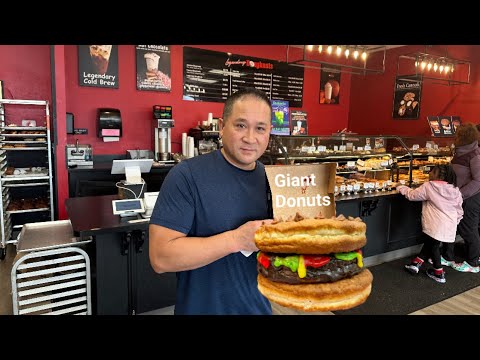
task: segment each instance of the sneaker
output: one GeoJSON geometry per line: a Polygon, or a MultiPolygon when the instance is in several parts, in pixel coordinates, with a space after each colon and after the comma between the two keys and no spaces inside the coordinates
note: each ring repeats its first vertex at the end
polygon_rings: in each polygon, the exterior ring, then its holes
{"type": "MultiPolygon", "coordinates": [[[[448,266],[452,267],[455,263],[454,261],[450,261],[446,260],[442,255],[441,257],[441,265],[444,266],[448,266]]],[[[433,265],[433,262],[431,258],[430,259],[429,257],[428,262],[433,265]]]]}
{"type": "Polygon", "coordinates": [[[472,266],[465,261],[462,263],[454,263],[451,267],[456,270],[462,272],[479,273],[480,271],[480,269],[477,265],[477,267],[472,266]]]}
{"type": "Polygon", "coordinates": [[[440,275],[435,274],[435,273],[434,269],[431,268],[426,271],[427,276],[439,283],[446,283],[445,274],[443,271],[440,275]]]}
{"type": "Polygon", "coordinates": [[[411,263],[406,265],[405,264],[405,269],[409,272],[413,274],[418,274],[419,271],[421,266],[419,263],[411,263]]]}

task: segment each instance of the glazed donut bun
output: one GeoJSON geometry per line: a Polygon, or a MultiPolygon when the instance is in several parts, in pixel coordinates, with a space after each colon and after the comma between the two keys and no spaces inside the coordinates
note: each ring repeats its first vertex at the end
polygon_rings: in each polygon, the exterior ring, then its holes
{"type": "Polygon", "coordinates": [[[359,218],[355,219],[351,217],[347,220],[342,214],[338,217],[329,219],[305,219],[298,221],[289,221],[274,223],[260,227],[255,234],[255,243],[259,250],[266,252],[308,254],[323,254],[352,251],[363,247],[366,243],[366,224],[359,218]]]}
{"type": "Polygon", "coordinates": [[[370,271],[364,268],[361,248],[366,244],[366,224],[359,218],[346,218],[342,215],[326,219],[321,216],[313,219],[306,219],[298,214],[295,218],[263,225],[255,232],[255,242],[260,251],[257,253],[258,289],[268,299],[281,305],[305,311],[325,311],[344,310],[362,304],[370,294],[373,277],[370,271]]]}
{"type": "Polygon", "coordinates": [[[371,273],[368,269],[364,270],[350,278],[346,278],[336,282],[331,283],[300,285],[295,285],[271,281],[259,274],[258,277],[258,288],[261,293],[270,300],[275,302],[283,306],[307,312],[319,311],[321,312],[337,310],[346,310],[364,303],[370,294],[373,277],[371,273]]]}

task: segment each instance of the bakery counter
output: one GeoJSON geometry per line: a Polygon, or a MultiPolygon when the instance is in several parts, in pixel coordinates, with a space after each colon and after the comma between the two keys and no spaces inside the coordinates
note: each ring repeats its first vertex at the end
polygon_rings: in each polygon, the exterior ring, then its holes
{"type": "Polygon", "coordinates": [[[118,195],[108,195],[104,196],[93,196],[70,198],[65,201],[66,210],[72,225],[74,235],[81,238],[92,236],[93,241],[86,246],[91,262],[92,296],[92,306],[94,314],[120,315],[125,314],[136,314],[174,305],[176,281],[175,273],[168,273],[158,274],[153,271],[149,258],[148,220],[141,218],[130,220],[113,214],[112,201],[118,199],[118,195]]]}
{"type": "Polygon", "coordinates": [[[364,194],[336,196],[336,213],[347,216],[360,217],[367,225],[367,244],[362,251],[368,265],[372,265],[396,258],[408,256],[417,251],[422,239],[421,217],[422,203],[409,201],[395,190],[390,191],[382,191],[364,194]]]}
{"type": "MultiPolygon", "coordinates": [[[[117,194],[118,190],[116,186],[117,182],[125,179],[125,174],[111,174],[112,161],[95,162],[93,166],[79,166],[68,169],[69,198],[85,196],[112,195],[117,194]]],[[[164,165],[160,166],[152,166],[150,173],[142,173],[142,177],[145,181],[147,187],[146,191],[151,192],[159,191],[164,179],[173,165],[164,165]]]]}
{"type": "Polygon", "coordinates": [[[369,193],[367,193],[361,192],[357,194],[341,195],[336,195],[335,197],[335,201],[337,202],[342,201],[357,200],[368,199],[393,196],[398,194],[398,190],[390,190],[388,191],[377,191],[369,193]]]}

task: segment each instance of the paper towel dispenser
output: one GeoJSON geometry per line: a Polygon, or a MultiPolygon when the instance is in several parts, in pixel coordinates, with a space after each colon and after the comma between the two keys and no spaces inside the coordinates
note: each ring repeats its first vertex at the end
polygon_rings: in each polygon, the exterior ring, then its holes
{"type": "Polygon", "coordinates": [[[102,138],[109,137],[118,137],[122,136],[122,129],[121,114],[119,109],[107,108],[98,108],[98,137],[102,138]]]}

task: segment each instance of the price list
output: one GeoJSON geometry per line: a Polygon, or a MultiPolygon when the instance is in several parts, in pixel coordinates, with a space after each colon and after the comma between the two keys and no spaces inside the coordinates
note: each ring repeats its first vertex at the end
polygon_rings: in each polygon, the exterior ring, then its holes
{"type": "Polygon", "coordinates": [[[264,91],[271,100],[284,100],[289,101],[289,107],[302,107],[304,73],[303,68],[289,66],[285,63],[267,59],[263,59],[194,48],[184,47],[184,78],[183,84],[184,90],[183,95],[185,100],[217,102],[224,102],[228,96],[242,88],[251,87],[264,91]]]}

